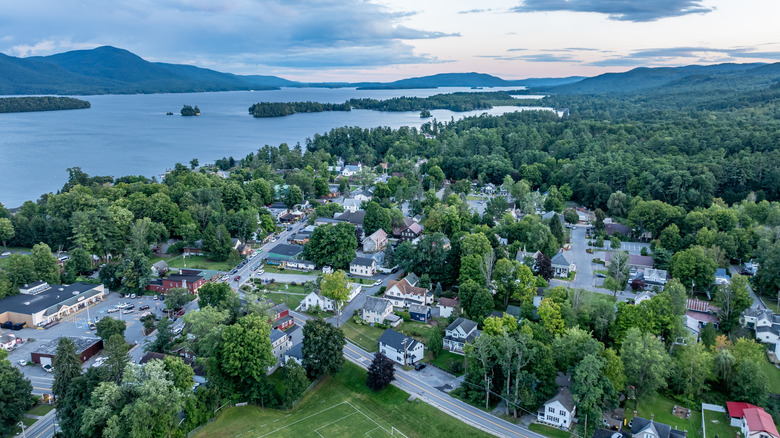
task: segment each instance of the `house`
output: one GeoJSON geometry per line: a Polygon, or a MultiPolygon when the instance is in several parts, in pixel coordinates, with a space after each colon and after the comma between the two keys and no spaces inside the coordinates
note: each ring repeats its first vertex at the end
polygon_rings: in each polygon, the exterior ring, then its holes
{"type": "Polygon", "coordinates": [[[363,240],[363,252],[368,253],[372,253],[377,252],[384,251],[387,245],[388,241],[387,234],[384,230],[380,228],[372,234],[363,240]]]}
{"type": "Polygon", "coordinates": [[[286,363],[291,359],[298,363],[300,365],[302,365],[303,355],[302,348],[304,343],[299,342],[287,350],[284,354],[283,358],[283,362],[286,363]]]}
{"type": "Polygon", "coordinates": [[[717,285],[727,285],[731,283],[731,279],[726,269],[720,268],[716,270],[715,275],[715,280],[714,284],[717,285]]]}
{"type": "Polygon", "coordinates": [[[517,320],[519,321],[521,318],[521,314],[522,310],[521,307],[514,305],[508,305],[505,312],[506,313],[512,316],[517,320]]]}
{"type": "Polygon", "coordinates": [[[393,314],[393,304],[388,300],[380,297],[368,296],[362,310],[362,319],[370,324],[379,323],[384,323],[385,319],[390,315],[393,314]]]}
{"type": "Polygon", "coordinates": [[[360,202],[370,202],[373,198],[373,192],[369,189],[365,190],[361,189],[356,190],[351,192],[350,196],[354,199],[360,202]]]}
{"type": "Polygon", "coordinates": [[[440,298],[437,307],[439,310],[439,317],[445,318],[450,316],[455,309],[460,306],[459,302],[457,298],[440,298]]]}
{"type": "Polygon", "coordinates": [[[290,337],[285,333],[275,328],[271,330],[269,337],[271,342],[273,355],[277,358],[277,361],[281,360],[286,352],[291,348],[292,344],[290,337]]]}
{"type": "Polygon", "coordinates": [[[23,343],[23,339],[17,337],[13,334],[2,334],[0,337],[0,348],[4,349],[7,351],[9,351],[16,347],[19,344],[23,343]]]}
{"type": "Polygon", "coordinates": [[[350,274],[358,276],[371,277],[376,274],[376,262],[373,258],[357,257],[350,263],[350,274]]]}
{"type": "Polygon", "coordinates": [[[634,437],[649,438],[686,438],[687,434],[687,431],[674,429],[670,426],[665,424],[653,421],[653,419],[648,420],[640,417],[635,416],[631,423],[631,432],[634,437]]]}
{"type": "Polygon", "coordinates": [[[200,274],[199,276],[200,271],[194,270],[187,270],[183,269],[178,272],[162,279],[156,280],[152,280],[145,290],[148,290],[163,293],[167,293],[170,289],[177,288],[184,288],[188,289],[189,293],[196,294],[199,288],[205,284],[206,280],[200,274]]]}
{"type": "Polygon", "coordinates": [[[554,276],[563,278],[568,277],[569,273],[576,271],[576,267],[574,263],[570,260],[570,256],[563,251],[562,250],[551,259],[551,264],[554,272],[554,276]]]}
{"type": "Polygon", "coordinates": [[[433,304],[433,294],[426,289],[414,286],[407,280],[408,277],[399,281],[393,280],[389,281],[385,292],[384,297],[392,302],[394,307],[405,308],[413,304],[428,305],[433,304]]]}
{"type": "Polygon", "coordinates": [[[354,212],[350,212],[346,211],[342,213],[334,215],[334,219],[340,222],[347,222],[352,224],[362,229],[363,225],[365,216],[365,210],[358,210],[354,212]]]}
{"type": "Polygon", "coordinates": [[[486,194],[494,194],[496,191],[496,187],[495,185],[491,183],[487,183],[482,189],[482,192],[486,194]]]}
{"type": "Polygon", "coordinates": [[[410,316],[412,320],[427,323],[431,318],[431,308],[426,305],[421,305],[413,304],[409,306],[409,310],[410,316]]]}
{"type": "Polygon", "coordinates": [[[522,264],[526,264],[526,258],[530,257],[529,263],[531,264],[530,268],[535,272],[538,270],[536,264],[536,262],[540,256],[542,256],[541,251],[536,251],[534,254],[528,253],[525,248],[522,249],[518,249],[515,260],[522,264]]]}
{"type": "Polygon", "coordinates": [[[272,248],[268,250],[268,258],[283,259],[293,259],[300,254],[303,250],[303,246],[284,244],[279,244],[272,248]]]}
{"type": "Polygon", "coordinates": [[[780,436],[771,416],[762,408],[758,407],[748,408],[743,410],[743,418],[741,428],[744,438],[780,438],[780,436]]]}
{"type": "MultiPolygon", "coordinates": [[[[629,263],[630,267],[637,270],[642,269],[653,269],[654,263],[652,256],[646,256],[629,254],[629,263]]],[[[614,251],[607,251],[604,256],[605,266],[609,267],[611,259],[614,255],[614,251]]]]}
{"type": "MultiPolygon", "coordinates": [[[[301,302],[301,310],[305,311],[312,308],[319,306],[319,308],[325,311],[332,311],[336,310],[336,303],[331,299],[321,294],[319,290],[310,292],[301,302]]],[[[358,284],[350,283],[348,287],[350,288],[350,292],[347,298],[343,304],[345,304],[353,300],[362,290],[362,285],[358,284]]]]}
{"type": "Polygon", "coordinates": [[[386,356],[395,362],[402,365],[408,365],[416,363],[423,358],[424,352],[424,345],[413,339],[391,329],[386,329],[379,339],[379,351],[386,356]]]}
{"type": "Polygon", "coordinates": [[[302,230],[291,236],[288,240],[289,243],[295,245],[306,245],[309,241],[313,232],[308,230],[302,230]]]}
{"type": "Polygon", "coordinates": [[[619,234],[625,236],[631,236],[631,230],[628,226],[621,224],[613,222],[609,223],[605,221],[604,226],[606,234],[611,237],[615,235],[615,234],[619,234]]]}
{"type": "Polygon", "coordinates": [[[31,328],[40,327],[61,319],[86,307],[102,300],[105,295],[105,287],[101,284],[91,284],[80,282],[69,285],[52,285],[33,295],[27,294],[20,294],[6,297],[0,300],[0,323],[10,322],[31,328]]]}
{"type": "Polygon", "coordinates": [[[741,428],[744,416],[743,410],[747,409],[756,408],[761,408],[750,403],[740,402],[727,402],[727,409],[729,414],[730,420],[730,425],[733,427],[737,427],[741,428]]]}
{"type": "Polygon", "coordinates": [[[393,227],[393,235],[396,237],[400,237],[402,232],[411,225],[416,222],[414,219],[410,218],[403,218],[402,220],[402,224],[397,227],[393,227]]]}
{"type": "Polygon", "coordinates": [[[160,260],[152,265],[151,270],[153,275],[156,276],[163,276],[167,273],[169,268],[167,264],[164,260],[160,260]]]}
{"type": "Polygon", "coordinates": [[[421,235],[423,231],[423,226],[420,224],[415,222],[401,232],[400,236],[401,240],[410,241],[416,241],[421,235]]]}
{"type": "Polygon", "coordinates": [[[556,382],[559,386],[558,392],[550,399],[545,402],[539,409],[537,413],[537,420],[540,422],[567,429],[571,427],[576,413],[576,405],[569,388],[571,380],[568,374],[559,373],[556,382]]]}
{"type": "Polygon", "coordinates": [[[232,240],[233,244],[233,249],[235,249],[239,254],[244,255],[248,255],[252,253],[253,249],[248,245],[237,238],[233,238],[232,240]]]}
{"type": "Polygon", "coordinates": [[[280,202],[275,202],[266,208],[274,219],[278,221],[280,220],[282,216],[288,213],[289,209],[284,203],[280,202]]]}
{"type": "Polygon", "coordinates": [[[641,268],[636,271],[634,278],[639,278],[644,282],[647,288],[657,287],[662,290],[668,281],[668,272],[665,270],[650,268],[641,268]]]}
{"type": "Polygon", "coordinates": [[[351,198],[347,198],[341,204],[345,211],[353,213],[360,209],[361,205],[362,205],[362,201],[357,199],[351,198]]]}
{"type": "MultiPolygon", "coordinates": [[[[98,353],[103,347],[103,340],[99,338],[87,337],[77,337],[69,336],[68,338],[74,342],[76,349],[76,353],[82,364],[98,353]]],[[[31,361],[36,364],[57,366],[54,362],[56,354],[59,338],[55,338],[45,344],[38,346],[36,350],[31,353],[31,361]]]]}
{"type": "Polygon", "coordinates": [[[316,269],[316,264],[312,261],[292,259],[291,259],[281,261],[281,266],[288,269],[292,269],[309,272],[316,269]]]}
{"type": "Polygon", "coordinates": [[[341,171],[341,175],[346,177],[350,177],[354,175],[362,170],[362,166],[361,162],[356,164],[349,164],[344,166],[341,171]]]}
{"type": "Polygon", "coordinates": [[[445,329],[445,336],[443,339],[443,348],[455,352],[463,352],[466,344],[471,342],[481,334],[481,331],[477,330],[477,324],[474,322],[462,317],[459,317],[445,329]]]}
{"type": "Polygon", "coordinates": [[[695,299],[687,299],[686,304],[686,312],[683,319],[687,329],[693,334],[698,336],[702,328],[707,324],[712,324],[717,329],[719,321],[718,314],[720,310],[718,307],[713,306],[708,302],[695,299]]]}
{"type": "Polygon", "coordinates": [[[294,325],[294,317],[290,314],[290,310],[287,304],[283,303],[273,306],[270,310],[271,315],[272,313],[272,317],[269,321],[273,329],[285,330],[294,325]]]}

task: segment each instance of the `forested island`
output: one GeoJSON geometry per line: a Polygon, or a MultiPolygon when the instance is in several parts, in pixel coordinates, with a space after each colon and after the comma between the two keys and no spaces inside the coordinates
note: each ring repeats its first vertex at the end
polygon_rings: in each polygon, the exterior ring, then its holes
{"type": "Polygon", "coordinates": [[[184,105],[180,112],[182,116],[200,116],[201,114],[199,109],[197,105],[193,107],[188,105],[184,105]]]}
{"type": "Polygon", "coordinates": [[[90,102],[78,99],[66,97],[44,96],[38,96],[36,97],[20,97],[0,98],[0,113],[32,112],[41,111],[52,111],[91,108],[90,102]]]}
{"type": "Polygon", "coordinates": [[[496,106],[538,105],[539,100],[521,100],[514,98],[512,94],[526,94],[525,89],[511,92],[463,92],[444,94],[439,94],[423,98],[419,97],[399,97],[385,100],[369,99],[351,99],[343,104],[337,104],[310,102],[260,102],[249,107],[249,113],[256,117],[275,117],[307,112],[338,111],[349,111],[353,109],[367,109],[381,111],[428,111],[438,109],[444,109],[461,112],[484,109],[490,109],[496,106]]]}

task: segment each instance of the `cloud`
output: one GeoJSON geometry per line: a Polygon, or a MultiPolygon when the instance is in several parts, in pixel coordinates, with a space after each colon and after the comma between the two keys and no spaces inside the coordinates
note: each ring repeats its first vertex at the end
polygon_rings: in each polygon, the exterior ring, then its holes
{"type": "Polygon", "coordinates": [[[240,73],[259,73],[257,66],[286,67],[371,66],[441,62],[435,57],[415,52],[411,42],[418,40],[458,37],[459,34],[414,28],[404,25],[405,19],[416,12],[397,11],[363,0],[114,0],[107,2],[100,0],[37,0],[34,8],[16,1],[3,6],[3,34],[13,36],[12,41],[0,41],[0,51],[18,56],[44,55],[74,48],[88,48],[104,45],[113,45],[130,50],[145,58],[170,62],[194,60],[217,69],[224,64],[239,65],[240,73]]]}
{"type": "Polygon", "coordinates": [[[469,10],[459,11],[458,14],[471,14],[480,13],[491,12],[495,9],[473,9],[469,10]]]}
{"type": "Polygon", "coordinates": [[[572,0],[524,0],[511,10],[519,13],[536,12],[567,11],[576,12],[589,12],[605,14],[612,20],[640,22],[654,21],[664,18],[711,12],[713,8],[702,6],[703,0],[572,0]]]}
{"type": "Polygon", "coordinates": [[[566,54],[540,53],[535,54],[519,55],[510,56],[500,55],[481,55],[476,57],[487,58],[502,61],[524,61],[529,62],[552,63],[562,62],[575,63],[579,61],[570,55],[566,54]]]}
{"type": "Polygon", "coordinates": [[[671,47],[667,48],[653,48],[636,50],[627,55],[608,58],[592,62],[587,65],[604,67],[615,66],[635,66],[653,64],[661,64],[676,60],[680,63],[690,63],[694,62],[701,63],[726,62],[738,61],[740,58],[747,59],[775,60],[780,59],[780,51],[760,51],[753,47],[712,48],[708,47],[671,47]]]}

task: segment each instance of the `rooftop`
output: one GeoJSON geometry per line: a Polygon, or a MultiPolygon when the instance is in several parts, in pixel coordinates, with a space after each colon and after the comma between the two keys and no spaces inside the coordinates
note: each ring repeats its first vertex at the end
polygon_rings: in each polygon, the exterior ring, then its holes
{"type": "Polygon", "coordinates": [[[403,351],[404,347],[404,343],[406,346],[406,350],[413,350],[413,347],[419,342],[415,340],[395,331],[391,329],[386,329],[379,339],[379,343],[387,345],[393,348],[398,351],[403,351]]]}
{"type": "MultiPolygon", "coordinates": [[[[102,286],[93,284],[79,282],[68,285],[54,285],[49,289],[35,295],[29,295],[23,294],[11,296],[0,300],[0,314],[7,312],[11,312],[25,314],[32,314],[63,305],[71,305],[70,300],[74,303],[92,296],[97,293],[102,293],[102,286]]],[[[55,313],[57,309],[53,309],[55,313]]]]}
{"type": "MultiPolygon", "coordinates": [[[[83,352],[97,343],[103,341],[99,338],[85,337],[67,337],[75,343],[77,355],[81,355],[83,352]]],[[[52,356],[56,355],[57,346],[60,338],[55,338],[48,342],[39,346],[35,351],[35,353],[52,356]]]]}
{"type": "Polygon", "coordinates": [[[373,259],[372,258],[358,257],[357,257],[349,264],[353,265],[362,266],[366,266],[371,267],[375,263],[373,259]]]}
{"type": "Polygon", "coordinates": [[[267,252],[270,254],[275,254],[289,257],[293,257],[299,254],[303,251],[303,246],[284,244],[279,244],[272,248],[267,252]]]}
{"type": "Polygon", "coordinates": [[[459,301],[455,298],[441,298],[438,304],[443,307],[454,307],[452,308],[459,306],[459,301]]]}
{"type": "Polygon", "coordinates": [[[363,307],[364,311],[369,311],[377,313],[384,313],[388,308],[392,308],[392,303],[388,300],[380,297],[368,296],[363,307]]]}
{"type": "Polygon", "coordinates": [[[564,251],[562,251],[557,254],[551,259],[551,265],[554,266],[564,266],[568,268],[571,264],[571,262],[564,251]]]}
{"type": "Polygon", "coordinates": [[[362,226],[364,222],[365,214],[366,212],[363,210],[358,210],[354,212],[345,212],[340,214],[334,218],[338,221],[344,222],[348,222],[353,224],[362,226]]]}
{"type": "Polygon", "coordinates": [[[762,408],[758,407],[745,409],[743,411],[744,419],[747,424],[748,428],[751,433],[758,432],[766,432],[775,437],[780,436],[771,416],[762,408]]]}
{"type": "Polygon", "coordinates": [[[276,343],[279,340],[287,336],[286,335],[285,333],[277,329],[272,329],[270,333],[270,337],[271,343],[272,344],[276,343]]]}
{"type": "Polygon", "coordinates": [[[453,323],[449,325],[446,329],[448,331],[456,330],[460,326],[466,334],[470,332],[477,327],[477,323],[462,317],[458,317],[453,323]]]}
{"type": "Polygon", "coordinates": [[[412,304],[409,308],[409,312],[412,313],[426,313],[430,311],[430,307],[426,305],[422,305],[412,304]]]}

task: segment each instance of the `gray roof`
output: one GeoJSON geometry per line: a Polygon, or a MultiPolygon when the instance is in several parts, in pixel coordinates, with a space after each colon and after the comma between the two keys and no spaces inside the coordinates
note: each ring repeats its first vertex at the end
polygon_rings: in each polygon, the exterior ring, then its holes
{"type": "Polygon", "coordinates": [[[379,343],[387,345],[393,348],[398,351],[403,351],[404,347],[404,339],[406,342],[406,347],[407,351],[412,349],[419,342],[415,340],[395,331],[391,329],[386,329],[379,339],[379,343]]]}
{"type": "Polygon", "coordinates": [[[285,354],[290,357],[302,360],[303,359],[303,355],[302,350],[303,344],[304,343],[300,342],[291,347],[285,354]]]}
{"type": "Polygon", "coordinates": [[[357,257],[349,264],[353,265],[364,266],[369,266],[367,267],[373,266],[374,262],[373,258],[357,257]]]}
{"type": "Polygon", "coordinates": [[[285,333],[277,329],[272,329],[270,333],[270,337],[271,343],[272,345],[280,339],[286,337],[285,333]]]}
{"type": "Polygon", "coordinates": [[[280,313],[286,310],[290,310],[287,304],[283,303],[276,305],[270,309],[271,312],[276,313],[280,313]]]}
{"type": "Polygon", "coordinates": [[[269,254],[275,254],[289,257],[293,257],[299,254],[303,251],[303,246],[284,244],[279,244],[269,250],[269,254]]]}
{"type": "Polygon", "coordinates": [[[566,253],[562,251],[557,254],[551,259],[551,265],[554,266],[564,266],[567,268],[572,264],[565,254],[566,253]]]}
{"type": "Polygon", "coordinates": [[[168,267],[167,263],[163,260],[161,260],[151,265],[154,267],[158,269],[167,269],[168,267]]]}
{"type": "Polygon", "coordinates": [[[415,286],[419,281],[419,277],[415,274],[411,272],[404,277],[410,285],[415,286]]]}
{"type": "Polygon", "coordinates": [[[348,222],[353,224],[362,226],[364,222],[365,214],[366,212],[363,210],[358,210],[354,212],[345,212],[340,214],[333,219],[343,222],[348,222]]]}
{"type": "Polygon", "coordinates": [[[430,311],[430,307],[426,305],[420,305],[414,304],[409,306],[409,313],[413,313],[426,314],[430,311]]]}
{"type": "Polygon", "coordinates": [[[27,295],[23,294],[11,296],[0,300],[0,314],[8,311],[16,313],[26,314],[30,315],[48,309],[50,314],[55,313],[63,306],[69,306],[75,304],[80,298],[85,299],[101,292],[95,289],[100,287],[100,285],[79,282],[69,285],[54,285],[49,289],[35,295],[27,295]]]}
{"type": "Polygon", "coordinates": [[[561,403],[569,412],[572,412],[575,407],[576,406],[572,395],[568,387],[561,387],[556,395],[546,402],[545,405],[557,401],[561,403]]]}
{"type": "Polygon", "coordinates": [[[660,438],[685,438],[685,432],[677,429],[673,429],[668,425],[639,417],[635,417],[632,421],[631,431],[632,435],[636,436],[646,430],[652,430],[654,434],[660,438]]]}
{"type": "Polygon", "coordinates": [[[512,305],[508,305],[506,311],[507,314],[511,315],[516,318],[520,318],[521,308],[518,306],[512,305]]]}
{"type": "MultiPolygon", "coordinates": [[[[69,336],[68,338],[72,340],[76,347],[76,351],[77,355],[81,355],[85,350],[102,341],[100,338],[86,337],[73,337],[69,336]]],[[[44,355],[55,356],[59,339],[60,338],[55,338],[45,344],[38,346],[35,352],[44,355]]]]}
{"type": "Polygon", "coordinates": [[[465,333],[469,333],[477,327],[477,323],[462,317],[459,317],[451,324],[445,329],[451,331],[457,329],[458,326],[462,327],[465,333]]]}
{"type": "Polygon", "coordinates": [[[368,296],[365,303],[363,307],[364,310],[379,313],[384,313],[387,308],[392,308],[392,303],[388,300],[380,297],[368,296]]]}

